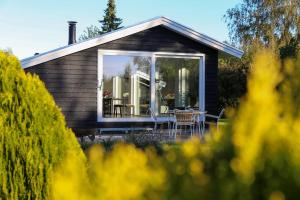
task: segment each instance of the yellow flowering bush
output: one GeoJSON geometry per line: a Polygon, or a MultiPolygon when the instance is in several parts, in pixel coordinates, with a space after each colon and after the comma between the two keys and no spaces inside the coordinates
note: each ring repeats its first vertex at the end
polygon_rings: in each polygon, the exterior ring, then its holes
{"type": "MultiPolygon", "coordinates": [[[[299,82],[300,70],[296,67],[300,64],[300,60],[280,62],[273,53],[262,51],[255,57],[252,67],[252,73],[249,79],[247,96],[242,100],[241,107],[236,111],[232,112],[229,125],[217,132],[214,130],[207,134],[204,143],[195,137],[188,141],[171,145],[165,145],[163,154],[158,156],[149,149],[144,152],[126,144],[119,144],[109,153],[105,153],[101,147],[97,146],[91,149],[86,173],[88,182],[86,186],[90,191],[86,191],[85,195],[80,194],[77,198],[81,199],[85,197],[89,199],[214,199],[268,199],[272,200],[297,199],[300,192],[300,136],[300,119],[298,114],[300,94],[295,93],[294,89],[300,88],[299,82]]],[[[63,178],[74,184],[72,176],[63,178]]]]}
{"type": "Polygon", "coordinates": [[[267,199],[296,199],[299,194],[300,185],[300,171],[298,170],[300,166],[299,147],[299,138],[300,134],[299,123],[299,116],[294,114],[296,110],[300,109],[299,102],[295,97],[300,94],[294,95],[293,90],[299,90],[300,85],[293,82],[300,76],[299,69],[300,59],[293,61],[290,60],[283,64],[270,52],[262,52],[254,58],[253,71],[248,83],[249,92],[237,114],[233,122],[231,131],[232,133],[232,141],[235,151],[235,157],[230,161],[230,165],[238,178],[239,182],[244,185],[249,199],[256,199],[260,198],[267,199]],[[289,74],[289,78],[283,77],[289,74]]]}
{"type": "Polygon", "coordinates": [[[298,113],[300,107],[299,100],[299,93],[294,91],[299,91],[300,59],[282,62],[276,58],[275,54],[267,51],[261,51],[255,56],[251,75],[248,81],[248,93],[242,101],[241,106],[235,113],[232,118],[232,122],[220,133],[210,133],[212,137],[201,148],[208,145],[210,153],[205,153],[203,158],[206,168],[206,172],[210,178],[210,182],[206,186],[206,193],[210,198],[205,199],[297,199],[300,191],[300,166],[299,147],[300,137],[299,124],[300,120],[298,113]]]}
{"type": "Polygon", "coordinates": [[[163,186],[165,174],[164,170],[157,164],[157,156],[150,148],[145,152],[132,146],[134,145],[117,144],[112,152],[105,154],[102,146],[96,145],[89,149],[88,155],[89,161],[88,168],[85,168],[75,154],[69,156],[58,169],[54,175],[54,199],[83,199],[87,200],[98,199],[107,199],[116,200],[120,199],[124,200],[129,199],[152,199],[157,197],[159,192],[163,191],[163,186]]]}

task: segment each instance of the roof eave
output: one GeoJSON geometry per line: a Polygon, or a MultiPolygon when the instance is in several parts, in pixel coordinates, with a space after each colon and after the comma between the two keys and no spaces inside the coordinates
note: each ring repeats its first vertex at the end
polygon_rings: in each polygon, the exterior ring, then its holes
{"type": "Polygon", "coordinates": [[[99,45],[134,34],[141,31],[155,27],[161,25],[166,27],[176,32],[192,39],[197,42],[202,43],[216,49],[224,52],[228,54],[236,57],[241,58],[244,52],[224,43],[218,41],[210,37],[195,31],[192,29],[182,25],[169,19],[165,17],[157,17],[150,20],[145,21],[131,26],[122,28],[97,37],[93,39],[88,40],[78,43],[72,45],[66,46],[28,58],[22,60],[21,62],[23,68],[27,68],[36,65],[52,60],[86,49],[99,45]]]}

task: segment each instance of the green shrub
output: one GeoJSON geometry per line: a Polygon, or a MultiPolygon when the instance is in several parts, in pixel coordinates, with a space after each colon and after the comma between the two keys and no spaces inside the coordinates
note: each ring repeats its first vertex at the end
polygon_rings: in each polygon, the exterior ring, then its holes
{"type": "Polygon", "coordinates": [[[66,127],[64,118],[52,97],[46,89],[43,83],[38,77],[27,74],[22,70],[19,61],[13,56],[8,53],[0,52],[0,199],[47,199],[51,193],[52,172],[64,157],[69,149],[78,153],[79,157],[83,157],[75,137],[71,130],[66,127]]]}
{"type": "Polygon", "coordinates": [[[240,102],[241,97],[245,95],[247,91],[247,77],[249,73],[250,63],[249,65],[250,60],[248,54],[241,59],[235,58],[231,56],[227,56],[221,54],[219,60],[218,82],[219,98],[219,104],[218,102],[220,108],[231,107],[237,108],[240,102]]]}

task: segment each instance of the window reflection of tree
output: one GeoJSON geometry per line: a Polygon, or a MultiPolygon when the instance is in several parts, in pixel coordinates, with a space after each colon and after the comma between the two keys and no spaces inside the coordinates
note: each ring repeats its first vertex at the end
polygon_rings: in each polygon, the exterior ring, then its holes
{"type": "MultiPolygon", "coordinates": [[[[150,103],[150,79],[148,80],[143,80],[143,78],[140,78],[140,100],[139,98],[140,106],[140,110],[141,114],[146,114],[147,112],[147,108],[149,107],[150,103]]],[[[151,61],[151,57],[150,57],[137,56],[133,57],[133,64],[135,67],[135,71],[138,72],[138,71],[146,74],[150,77],[150,71],[151,61]]]]}
{"type": "Polygon", "coordinates": [[[133,58],[133,64],[136,65],[137,65],[137,70],[138,70],[147,74],[150,74],[151,58],[149,57],[145,57],[137,56],[133,58]]]}
{"type": "Polygon", "coordinates": [[[122,75],[121,74],[122,80],[122,84],[124,87],[124,91],[122,91],[123,95],[123,97],[126,97],[127,99],[124,99],[127,101],[124,103],[129,103],[129,99],[128,101],[129,95],[127,97],[125,96],[127,95],[124,96],[125,93],[128,93],[129,94],[130,88],[130,79],[132,72],[132,68],[130,63],[126,63],[128,64],[125,64],[123,68],[124,68],[124,71],[122,75]]]}
{"type": "Polygon", "coordinates": [[[134,108],[139,110],[140,114],[146,114],[147,109],[150,103],[150,75],[151,57],[129,56],[116,56],[116,60],[124,60],[118,64],[120,68],[119,68],[118,72],[112,71],[111,74],[105,74],[111,70],[109,70],[110,66],[109,66],[104,63],[104,71],[103,75],[104,87],[104,93],[107,94],[109,90],[112,95],[109,97],[118,98],[123,98],[122,102],[126,104],[134,104],[136,94],[138,94],[138,101],[134,108]],[[113,81],[114,77],[119,77],[121,81],[120,87],[121,91],[120,97],[113,96],[113,81]],[[139,83],[138,87],[133,86],[136,82],[139,83]],[[142,76],[140,77],[141,73],[146,75],[142,76]],[[145,80],[145,76],[149,76],[145,80]],[[131,90],[134,88],[134,91],[131,90]]]}

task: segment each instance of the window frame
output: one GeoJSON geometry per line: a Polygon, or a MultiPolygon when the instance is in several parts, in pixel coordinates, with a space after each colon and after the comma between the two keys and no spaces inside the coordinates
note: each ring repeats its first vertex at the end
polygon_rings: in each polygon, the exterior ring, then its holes
{"type": "MultiPolygon", "coordinates": [[[[155,80],[156,62],[156,58],[160,57],[173,58],[199,59],[199,93],[198,91],[199,99],[199,110],[204,111],[205,109],[205,54],[199,53],[187,53],[165,52],[136,51],[112,50],[98,49],[98,55],[97,78],[97,122],[151,122],[154,120],[150,117],[118,118],[107,118],[103,117],[103,56],[107,55],[124,56],[140,56],[151,57],[150,74],[150,106],[154,111],[155,105],[155,100],[156,96],[155,91],[155,80]]],[[[169,119],[166,117],[157,117],[158,121],[166,121],[169,119]]]]}

